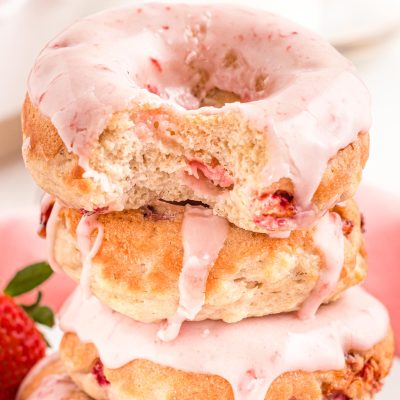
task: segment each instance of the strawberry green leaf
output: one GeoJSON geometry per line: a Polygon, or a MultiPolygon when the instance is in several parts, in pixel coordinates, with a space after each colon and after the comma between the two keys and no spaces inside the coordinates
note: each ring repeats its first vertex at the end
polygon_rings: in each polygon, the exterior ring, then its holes
{"type": "Polygon", "coordinates": [[[55,322],[54,315],[52,311],[49,307],[45,306],[37,306],[32,309],[28,309],[28,310],[24,307],[23,307],[29,316],[36,322],[49,327],[53,327],[55,322]]]}
{"type": "Polygon", "coordinates": [[[34,303],[30,305],[20,305],[27,313],[31,310],[32,310],[38,306],[39,306],[40,303],[42,298],[42,293],[40,290],[37,294],[37,297],[34,303]]]}
{"type": "Polygon", "coordinates": [[[5,289],[4,293],[12,297],[15,297],[28,292],[35,288],[41,284],[45,281],[51,276],[53,272],[51,268],[48,263],[44,262],[33,264],[17,272],[5,289]]]}
{"type": "Polygon", "coordinates": [[[30,317],[34,321],[47,326],[52,327],[54,324],[54,315],[52,311],[49,307],[40,305],[42,297],[42,293],[40,290],[37,294],[37,298],[33,304],[29,305],[20,304],[20,305],[30,317]]]}

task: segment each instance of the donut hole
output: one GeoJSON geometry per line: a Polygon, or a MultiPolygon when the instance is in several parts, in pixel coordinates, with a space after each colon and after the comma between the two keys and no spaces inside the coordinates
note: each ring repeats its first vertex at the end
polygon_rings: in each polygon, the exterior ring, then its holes
{"type": "Polygon", "coordinates": [[[200,103],[200,107],[210,107],[221,108],[226,104],[236,102],[240,102],[240,98],[237,94],[216,88],[212,88],[214,89],[209,90],[203,98],[199,99],[200,103]]]}
{"type": "Polygon", "coordinates": [[[240,34],[236,37],[216,39],[219,30],[229,28],[215,25],[211,29],[204,22],[185,27],[185,31],[177,37],[170,39],[171,30],[160,27],[159,32],[159,37],[148,39],[153,41],[157,53],[149,54],[145,63],[146,68],[138,70],[133,74],[136,84],[154,94],[179,105],[188,110],[193,110],[205,107],[212,107],[219,108],[227,104],[236,102],[245,103],[263,99],[280,89],[287,86],[289,75],[272,61],[275,57],[282,56],[275,53],[283,49],[267,48],[267,41],[260,38],[254,42],[254,37],[247,33],[240,34]],[[264,59],[258,53],[267,55],[264,59]]]}
{"type": "Polygon", "coordinates": [[[240,61],[236,53],[228,53],[214,71],[200,65],[193,65],[185,66],[182,73],[178,74],[182,81],[172,81],[177,78],[173,66],[151,58],[151,68],[160,75],[148,80],[140,85],[151,93],[175,103],[188,110],[193,110],[205,107],[221,108],[226,104],[238,102],[243,103],[259,100],[266,97],[278,88],[267,72],[263,71],[254,71],[245,60],[240,61]]]}

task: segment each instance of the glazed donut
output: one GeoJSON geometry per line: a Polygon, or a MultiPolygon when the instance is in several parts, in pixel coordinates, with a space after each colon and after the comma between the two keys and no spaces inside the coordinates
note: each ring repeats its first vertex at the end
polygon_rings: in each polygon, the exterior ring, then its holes
{"type": "Polygon", "coordinates": [[[21,385],[16,400],[91,400],[83,391],[82,392],[66,373],[63,365],[57,353],[40,360],[30,372],[21,385]]]}
{"type": "Polygon", "coordinates": [[[368,131],[370,124],[369,95],[356,74],[353,66],[320,37],[284,19],[266,12],[232,5],[228,9],[221,5],[143,4],[143,5],[105,11],[75,23],[49,43],[40,54],[30,74],[27,95],[22,114],[24,138],[23,153],[26,164],[38,185],[70,207],[90,211],[101,209],[113,210],[136,209],[160,198],[169,201],[198,200],[212,207],[215,213],[242,228],[256,232],[287,231],[308,227],[331,207],[353,195],[360,180],[362,169],[368,156],[368,131]]]}
{"type": "Polygon", "coordinates": [[[291,399],[306,400],[320,400],[367,399],[379,390],[390,368],[393,357],[393,339],[384,308],[368,294],[357,288],[347,293],[345,298],[320,309],[315,320],[305,323],[287,315],[250,319],[234,324],[227,324],[219,322],[187,322],[176,342],[168,343],[157,343],[153,338],[156,330],[148,324],[129,322],[108,311],[103,311],[97,319],[91,312],[99,312],[100,308],[79,303],[73,304],[60,321],[67,333],[62,340],[60,353],[66,369],[78,386],[97,399],[113,398],[139,400],[157,399],[202,400],[227,400],[247,398],[273,400],[291,399]],[[97,384],[89,385],[84,382],[91,376],[97,377],[97,384]],[[95,396],[100,389],[104,390],[100,398],[95,396]]]}
{"type": "MultiPolygon", "coordinates": [[[[325,237],[328,245],[336,252],[341,260],[336,267],[336,273],[329,277],[324,274],[329,268],[323,247],[318,244],[316,233],[321,222],[315,227],[308,230],[292,232],[288,239],[275,239],[263,234],[246,231],[227,223],[226,239],[210,270],[208,264],[204,270],[204,284],[205,296],[195,319],[222,319],[228,322],[235,322],[247,317],[265,315],[301,309],[308,299],[314,298],[315,308],[321,303],[337,298],[341,292],[363,280],[366,274],[366,266],[360,214],[354,201],[349,201],[335,207],[331,214],[338,215],[339,237],[330,239],[325,237]],[[328,285],[328,291],[321,297],[313,292],[322,279],[328,285]]],[[[97,217],[97,223],[102,227],[103,237],[99,250],[91,262],[88,285],[92,293],[110,307],[138,321],[150,322],[173,317],[184,294],[182,276],[185,269],[185,229],[194,229],[201,233],[193,240],[199,244],[202,236],[207,237],[207,243],[216,241],[214,224],[206,232],[189,213],[201,211],[202,207],[173,205],[163,202],[157,202],[142,209],[104,214],[97,217]]],[[[77,227],[83,217],[77,210],[62,208],[53,228],[52,250],[55,261],[59,267],[78,282],[82,272],[82,262],[77,227]]],[[[189,284],[186,291],[195,297],[197,287],[189,284]]],[[[94,229],[90,236],[92,244],[97,234],[94,229]]],[[[203,271],[197,267],[196,278],[200,277],[203,271]]]]}

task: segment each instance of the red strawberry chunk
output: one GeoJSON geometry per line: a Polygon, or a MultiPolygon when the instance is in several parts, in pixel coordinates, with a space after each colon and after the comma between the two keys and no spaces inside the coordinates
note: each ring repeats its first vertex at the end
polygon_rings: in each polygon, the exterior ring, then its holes
{"type": "Polygon", "coordinates": [[[100,386],[105,386],[110,384],[110,383],[107,379],[104,373],[104,368],[103,364],[99,358],[94,365],[92,369],[92,373],[93,373],[96,379],[96,380],[100,386]]]}
{"type": "Polygon", "coordinates": [[[224,167],[218,164],[213,166],[207,165],[200,161],[196,160],[189,161],[189,166],[194,177],[199,178],[199,171],[208,179],[215,185],[225,188],[231,187],[234,183],[233,179],[227,172],[224,167]]]}

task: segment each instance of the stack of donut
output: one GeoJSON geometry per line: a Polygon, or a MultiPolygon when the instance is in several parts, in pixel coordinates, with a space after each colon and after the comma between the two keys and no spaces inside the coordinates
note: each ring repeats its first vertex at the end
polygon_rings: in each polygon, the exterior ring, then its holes
{"type": "Polygon", "coordinates": [[[108,10],[77,22],[47,44],[32,69],[22,115],[24,136],[23,153],[27,168],[46,193],[42,203],[41,230],[48,240],[50,264],[80,283],[60,314],[60,326],[64,332],[59,359],[46,360],[32,372],[20,391],[19,399],[50,399],[209,400],[337,400],[373,398],[390,368],[394,347],[386,308],[359,287],[366,274],[362,218],[353,197],[368,155],[370,116],[369,95],[351,64],[318,36],[275,15],[238,6],[147,4],[108,10]]]}

